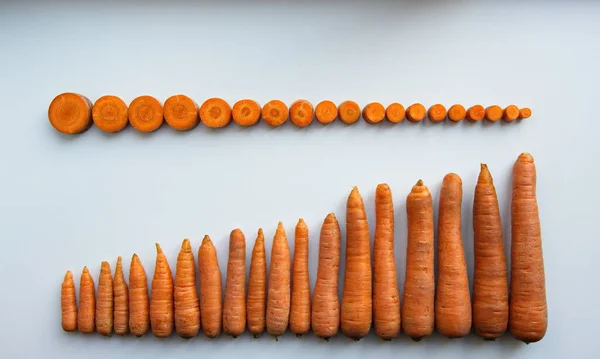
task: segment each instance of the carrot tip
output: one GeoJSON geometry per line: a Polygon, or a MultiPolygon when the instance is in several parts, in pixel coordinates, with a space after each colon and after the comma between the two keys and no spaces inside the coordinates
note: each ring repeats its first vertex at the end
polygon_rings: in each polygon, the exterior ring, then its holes
{"type": "Polygon", "coordinates": [[[264,229],[260,228],[258,230],[258,235],[264,235],[263,230],[264,229]]]}
{"type": "Polygon", "coordinates": [[[87,267],[88,266],[84,266],[83,271],[83,273],[89,273],[89,271],[87,267]]]}
{"type": "Polygon", "coordinates": [[[424,183],[422,179],[419,179],[416,184],[416,186],[423,186],[424,183]]]}
{"type": "Polygon", "coordinates": [[[206,244],[212,243],[211,239],[210,239],[209,235],[205,235],[203,238],[202,243],[203,244],[207,243],[206,244]]]}
{"type": "Polygon", "coordinates": [[[162,254],[163,253],[162,249],[159,244],[160,243],[155,243],[156,249],[158,254],[162,254]]]}
{"type": "Polygon", "coordinates": [[[70,270],[67,270],[64,277],[65,280],[69,280],[73,278],[72,273],[70,270]]]}
{"type": "Polygon", "coordinates": [[[189,239],[188,240],[187,238],[183,240],[181,248],[187,250],[191,250],[191,245],[189,239]]]}
{"type": "Polygon", "coordinates": [[[534,161],[534,160],[530,153],[524,152],[520,154],[518,158],[518,161],[523,162],[529,163],[533,163],[534,161]]]}

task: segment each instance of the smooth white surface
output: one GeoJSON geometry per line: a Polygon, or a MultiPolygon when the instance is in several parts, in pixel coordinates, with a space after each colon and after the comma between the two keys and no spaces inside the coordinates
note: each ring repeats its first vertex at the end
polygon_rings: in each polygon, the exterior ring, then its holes
{"type": "Polygon", "coordinates": [[[250,1],[136,1],[125,2],[1,2],[0,7],[0,107],[2,111],[0,191],[2,290],[0,297],[0,353],[7,358],[196,358],[201,357],[290,358],[361,357],[403,358],[591,358],[598,353],[599,283],[593,276],[598,254],[597,225],[600,173],[595,167],[599,153],[597,111],[599,68],[600,2],[501,1],[494,3],[459,1],[250,1]],[[372,335],[356,344],[341,335],[327,343],[309,335],[299,340],[289,333],[277,342],[267,336],[254,341],[248,333],[235,341],[227,337],[166,340],[70,335],[61,331],[59,292],[64,271],[71,268],[78,279],[82,266],[88,265],[96,281],[101,261],[123,256],[127,265],[133,251],[140,255],[150,280],[154,266],[154,241],[161,243],[173,266],[182,239],[189,236],[196,251],[205,232],[215,240],[224,280],[228,233],[237,226],[247,234],[248,260],[258,226],[265,228],[268,255],[277,221],[284,221],[292,249],[294,224],[302,216],[310,226],[310,275],[314,286],[320,224],[327,213],[335,210],[343,224],[345,200],[352,186],[357,185],[364,196],[373,233],[374,229],[374,189],[379,182],[387,182],[393,190],[397,216],[396,237],[398,275],[403,285],[406,236],[404,201],[412,185],[421,177],[430,188],[436,202],[442,177],[452,170],[464,181],[464,240],[472,279],[472,194],[481,161],[489,165],[497,187],[505,228],[509,228],[510,178],[513,161],[521,151],[530,151],[536,159],[549,309],[549,329],[542,342],[526,346],[506,336],[491,344],[472,336],[452,341],[436,335],[417,344],[404,337],[384,343],[372,335]],[[533,108],[533,118],[520,123],[413,125],[314,125],[307,129],[255,127],[246,131],[235,126],[215,132],[202,127],[180,134],[166,127],[146,137],[130,129],[114,136],[93,128],[82,136],[61,136],[47,123],[47,107],[55,94],[75,90],[94,100],[105,94],[116,94],[128,102],[138,95],[151,94],[164,101],[168,96],[182,92],[199,101],[217,95],[231,102],[248,96],[262,103],[277,97],[289,104],[296,99],[343,101],[350,98],[363,106],[370,101],[412,103],[515,104],[533,108]]]}

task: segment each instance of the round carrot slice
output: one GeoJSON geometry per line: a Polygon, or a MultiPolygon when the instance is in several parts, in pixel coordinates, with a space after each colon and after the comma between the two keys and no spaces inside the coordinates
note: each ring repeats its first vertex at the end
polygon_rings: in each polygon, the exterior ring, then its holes
{"type": "Polygon", "coordinates": [[[405,111],[406,113],[404,106],[399,103],[393,103],[389,105],[388,106],[386,110],[386,117],[390,122],[395,123],[401,122],[405,117],[405,111]]]}
{"type": "Polygon", "coordinates": [[[502,117],[504,121],[511,122],[515,120],[519,117],[519,110],[517,106],[513,105],[509,105],[504,109],[502,117]]]}
{"type": "Polygon", "coordinates": [[[62,93],[55,97],[50,104],[48,111],[48,119],[52,126],[59,132],[67,134],[78,134],[84,132],[90,128],[93,123],[92,116],[92,105],[90,100],[85,96],[75,93],[62,93]]]}
{"type": "Polygon", "coordinates": [[[470,107],[467,111],[466,116],[467,119],[473,121],[481,121],[485,116],[485,108],[481,105],[475,105],[470,107]]]}
{"type": "Polygon", "coordinates": [[[290,119],[292,123],[299,127],[305,127],[311,124],[313,120],[314,113],[312,104],[306,100],[298,100],[293,102],[289,110],[290,119]]]}
{"type": "Polygon", "coordinates": [[[521,108],[519,112],[519,118],[521,119],[525,119],[530,117],[531,115],[531,109],[529,108],[521,108]]]}
{"type": "Polygon", "coordinates": [[[262,116],[264,121],[269,125],[273,127],[279,126],[286,122],[288,117],[288,108],[286,104],[279,100],[271,100],[265,104],[262,110],[262,116]]]}
{"type": "Polygon", "coordinates": [[[233,107],[232,111],[232,115],[233,119],[238,125],[246,127],[254,125],[259,121],[261,114],[261,109],[260,105],[256,101],[248,99],[244,99],[236,102],[233,107]]]}
{"type": "Polygon", "coordinates": [[[318,121],[324,124],[332,123],[338,116],[338,108],[333,102],[328,100],[324,100],[317,105],[315,109],[315,114],[318,121]]]}
{"type": "Polygon", "coordinates": [[[381,122],[385,117],[385,108],[381,103],[377,102],[373,102],[368,104],[363,108],[362,115],[365,120],[369,123],[373,124],[381,122]]]}
{"type": "Polygon", "coordinates": [[[493,105],[488,107],[487,107],[485,111],[485,116],[486,120],[494,122],[499,120],[502,118],[503,112],[501,107],[497,105],[493,105]]]}
{"type": "Polygon", "coordinates": [[[426,110],[424,106],[423,105],[419,103],[415,103],[415,104],[410,105],[406,111],[406,116],[409,121],[413,122],[417,122],[421,121],[425,118],[426,114],[426,110]]]}
{"type": "Polygon", "coordinates": [[[139,131],[144,132],[152,132],[161,127],[164,121],[162,104],[155,98],[147,95],[136,97],[129,105],[128,116],[130,124],[139,131]]]}
{"type": "Polygon", "coordinates": [[[340,120],[346,124],[352,124],[359,120],[361,115],[361,111],[359,106],[356,102],[352,101],[345,101],[339,105],[338,111],[340,120]]]}
{"type": "Polygon", "coordinates": [[[230,123],[231,119],[231,109],[228,103],[224,100],[220,98],[210,98],[205,101],[200,108],[199,112],[200,118],[204,125],[211,128],[221,128],[226,126],[230,123]]]}
{"type": "Polygon", "coordinates": [[[464,119],[466,115],[466,111],[464,107],[462,105],[458,104],[453,104],[448,111],[448,117],[451,121],[456,122],[460,121],[464,119]]]}
{"type": "Polygon", "coordinates": [[[176,130],[183,131],[194,129],[199,124],[198,111],[198,104],[190,98],[181,94],[170,96],[164,103],[164,118],[169,126],[176,130]]]}
{"type": "Polygon", "coordinates": [[[433,122],[440,122],[444,120],[446,116],[447,112],[445,107],[441,104],[436,104],[432,106],[431,106],[428,111],[428,115],[429,119],[433,122]]]}
{"type": "Polygon", "coordinates": [[[122,131],[128,124],[127,106],[123,100],[118,97],[110,95],[106,95],[99,98],[94,104],[92,108],[92,115],[94,124],[101,130],[112,133],[122,131]]]}

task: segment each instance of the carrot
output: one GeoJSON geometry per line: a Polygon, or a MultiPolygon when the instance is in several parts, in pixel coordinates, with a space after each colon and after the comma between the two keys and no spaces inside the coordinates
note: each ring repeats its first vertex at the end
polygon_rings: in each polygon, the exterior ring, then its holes
{"type": "Polygon", "coordinates": [[[101,270],[99,278],[95,312],[96,330],[99,334],[106,336],[111,335],[113,328],[113,307],[114,303],[113,290],[113,281],[110,266],[108,262],[104,261],[101,264],[101,270]]]}
{"type": "Polygon", "coordinates": [[[386,116],[387,120],[393,123],[397,123],[402,121],[405,117],[405,113],[406,113],[404,106],[399,103],[391,103],[386,109],[386,116]]]}
{"type": "Polygon", "coordinates": [[[246,305],[245,301],[246,295],[245,291],[246,275],[246,266],[245,262],[246,254],[246,245],[244,233],[239,229],[233,229],[230,234],[229,250],[224,301],[223,308],[223,328],[224,332],[236,338],[244,332],[246,324],[246,305]]]}
{"type": "Polygon", "coordinates": [[[501,335],[506,331],[508,323],[508,292],[507,269],[503,240],[503,232],[499,207],[495,187],[487,165],[481,163],[481,168],[474,194],[473,209],[474,255],[473,302],[472,320],[475,333],[487,340],[493,340],[501,335]]]}
{"type": "Polygon", "coordinates": [[[174,326],[174,313],[173,292],[174,286],[172,272],[167,259],[160,245],[155,243],[157,252],[154,273],[152,281],[150,308],[150,320],[152,332],[156,337],[163,338],[168,337],[172,334],[174,326]]]}
{"type": "Polygon", "coordinates": [[[340,305],[338,292],[340,254],[341,240],[340,227],[335,214],[329,213],[323,222],[320,233],[319,254],[316,284],[313,295],[311,319],[312,331],[316,336],[328,340],[338,333],[340,322],[340,305]]]}
{"type": "Polygon", "coordinates": [[[290,252],[287,240],[285,229],[282,222],[279,222],[273,241],[271,252],[270,266],[268,282],[267,308],[266,315],[266,326],[268,334],[277,337],[283,335],[287,329],[289,321],[290,305],[290,252]]]}
{"type": "Polygon", "coordinates": [[[531,109],[529,108],[521,108],[519,112],[519,119],[525,119],[530,117],[531,115],[531,109]]]}
{"type": "Polygon", "coordinates": [[[72,332],[77,330],[77,309],[75,287],[73,276],[70,270],[67,270],[61,286],[61,325],[63,330],[67,332],[72,332]]]}
{"type": "Polygon", "coordinates": [[[502,117],[503,112],[501,107],[497,105],[493,105],[488,107],[485,109],[485,116],[486,120],[490,121],[495,122],[501,119],[502,117]]]}
{"type": "Polygon", "coordinates": [[[295,229],[295,238],[292,273],[292,286],[290,319],[289,323],[291,332],[294,333],[299,337],[309,332],[310,328],[311,304],[310,285],[308,263],[308,247],[309,243],[308,228],[304,220],[300,218],[295,229]]]}
{"type": "Polygon", "coordinates": [[[519,117],[519,110],[517,106],[513,105],[509,105],[503,110],[503,114],[502,118],[504,121],[511,122],[515,120],[519,117]]]}
{"type": "Polygon", "coordinates": [[[521,153],[513,167],[511,214],[511,269],[509,323],[510,332],[517,339],[527,343],[540,341],[545,335],[547,328],[547,310],[545,278],[540,221],[537,201],[536,184],[536,170],[533,157],[528,153],[521,153]]]}
{"type": "Polygon", "coordinates": [[[432,334],[434,327],[434,304],[435,290],[434,267],[434,227],[432,201],[431,194],[427,188],[420,179],[413,187],[406,201],[408,235],[407,240],[406,269],[401,318],[403,332],[417,341],[432,334]]]}
{"type": "Polygon", "coordinates": [[[462,105],[458,104],[454,104],[449,108],[448,113],[448,119],[454,122],[458,122],[464,119],[466,115],[466,111],[464,107],[462,105]]]}
{"type": "Polygon", "coordinates": [[[130,330],[133,335],[140,337],[147,333],[149,326],[149,303],[147,283],[147,277],[143,266],[137,254],[134,254],[131,259],[129,278],[129,311],[130,309],[129,324],[130,330]]]}
{"type": "Polygon", "coordinates": [[[461,229],[462,219],[461,213],[463,192],[461,179],[456,173],[449,173],[444,177],[440,193],[439,204],[438,229],[438,275],[435,298],[435,323],[438,333],[451,338],[456,338],[465,336],[469,333],[472,322],[471,306],[468,277],[461,229]]]}
{"type": "Polygon", "coordinates": [[[272,127],[277,127],[283,124],[287,121],[288,117],[288,108],[285,103],[279,100],[271,100],[264,105],[262,109],[262,117],[265,122],[272,127]]]}
{"type": "Polygon", "coordinates": [[[194,259],[189,239],[184,239],[177,259],[174,292],[174,303],[175,325],[176,330],[179,336],[188,339],[197,335],[200,328],[200,312],[198,294],[196,287],[196,273],[194,259]]]}
{"type": "Polygon", "coordinates": [[[122,259],[120,255],[117,260],[113,283],[114,305],[113,322],[115,334],[124,335],[129,332],[129,303],[128,286],[125,280],[122,268],[122,259]]]}
{"type": "Polygon", "coordinates": [[[316,118],[320,123],[324,124],[328,124],[334,121],[338,116],[338,108],[333,102],[328,100],[324,100],[317,105],[315,109],[315,114],[316,118]]]}
{"type": "Polygon", "coordinates": [[[385,108],[381,103],[377,102],[372,102],[367,105],[363,108],[362,115],[365,120],[369,123],[373,124],[381,122],[385,117],[385,108]]]}
{"type": "Polygon", "coordinates": [[[358,121],[361,115],[361,111],[359,106],[356,102],[352,101],[345,101],[340,104],[338,108],[339,119],[344,123],[349,125],[354,123],[358,121]]]}
{"type": "Polygon", "coordinates": [[[355,340],[359,340],[368,334],[372,323],[372,275],[369,230],[363,199],[355,185],[348,197],[346,205],[347,210],[346,217],[346,260],[344,281],[341,310],[341,329],[345,335],[355,340]]]}
{"type": "Polygon", "coordinates": [[[204,125],[210,128],[221,128],[227,126],[231,121],[231,109],[228,103],[224,100],[220,98],[209,98],[202,104],[199,110],[199,115],[201,120],[204,125]]]}
{"type": "Polygon", "coordinates": [[[89,272],[87,267],[84,267],[80,278],[79,299],[79,306],[77,316],[77,327],[80,333],[91,333],[95,331],[95,288],[93,279],[89,272]]]}
{"type": "Polygon", "coordinates": [[[421,104],[420,103],[416,103],[409,106],[406,111],[406,116],[409,121],[414,122],[418,122],[422,121],[425,117],[426,115],[426,111],[425,107],[421,104]]]}
{"type": "Polygon", "coordinates": [[[48,114],[49,123],[58,131],[65,134],[77,134],[82,133],[89,129],[93,124],[92,115],[92,105],[90,100],[85,96],[75,93],[63,93],[56,96],[49,105],[48,114]]]}
{"type": "Polygon", "coordinates": [[[485,116],[485,108],[481,105],[474,105],[469,108],[466,113],[466,119],[470,120],[471,121],[481,121],[485,116]]]}
{"type": "Polygon", "coordinates": [[[266,292],[267,279],[267,271],[266,256],[264,242],[264,236],[262,228],[259,228],[252,253],[249,274],[247,294],[247,325],[250,332],[257,338],[265,329],[266,292]]]}
{"type": "Polygon", "coordinates": [[[162,104],[155,98],[150,96],[144,95],[136,98],[130,103],[128,111],[128,118],[130,123],[136,130],[147,133],[155,131],[161,127],[164,121],[162,104]]]}
{"type": "Polygon", "coordinates": [[[164,116],[165,120],[169,126],[176,130],[183,131],[191,130],[199,124],[198,107],[197,103],[190,98],[181,94],[170,96],[164,103],[164,116]]]}
{"type": "Polygon", "coordinates": [[[376,211],[376,222],[373,257],[374,257],[373,274],[374,285],[373,290],[373,309],[375,333],[384,340],[390,340],[399,334],[401,321],[400,312],[400,302],[394,251],[394,209],[391,190],[387,184],[379,184],[376,189],[375,205],[376,211]]]}
{"type": "Polygon", "coordinates": [[[114,133],[122,130],[128,125],[128,111],[127,106],[123,100],[116,96],[109,95],[105,95],[96,100],[92,108],[92,118],[95,125],[100,129],[106,132],[114,133]]]}
{"type": "Polygon", "coordinates": [[[314,112],[312,104],[306,100],[297,100],[290,105],[289,113],[290,119],[293,124],[299,127],[305,127],[309,125],[313,122],[314,112]]]}
{"type": "Polygon", "coordinates": [[[222,300],[222,279],[216,250],[209,236],[205,234],[198,252],[198,258],[200,278],[200,313],[203,331],[207,337],[214,338],[220,335],[222,325],[222,317],[223,313],[222,300]]]}
{"type": "Polygon", "coordinates": [[[447,112],[445,106],[441,104],[435,104],[430,107],[428,111],[428,116],[431,122],[441,122],[446,118],[447,112]]]}
{"type": "Polygon", "coordinates": [[[235,122],[239,125],[245,127],[253,126],[259,121],[261,114],[261,109],[260,105],[256,101],[249,99],[244,99],[236,102],[232,109],[232,117],[235,122]]]}

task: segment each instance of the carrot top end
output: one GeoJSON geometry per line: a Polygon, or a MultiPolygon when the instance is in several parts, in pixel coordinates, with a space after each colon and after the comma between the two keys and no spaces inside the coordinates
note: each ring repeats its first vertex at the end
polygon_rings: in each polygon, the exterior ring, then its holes
{"type": "Polygon", "coordinates": [[[533,163],[534,161],[534,160],[531,154],[526,152],[524,152],[519,155],[518,160],[520,162],[529,163],[533,163]]]}

